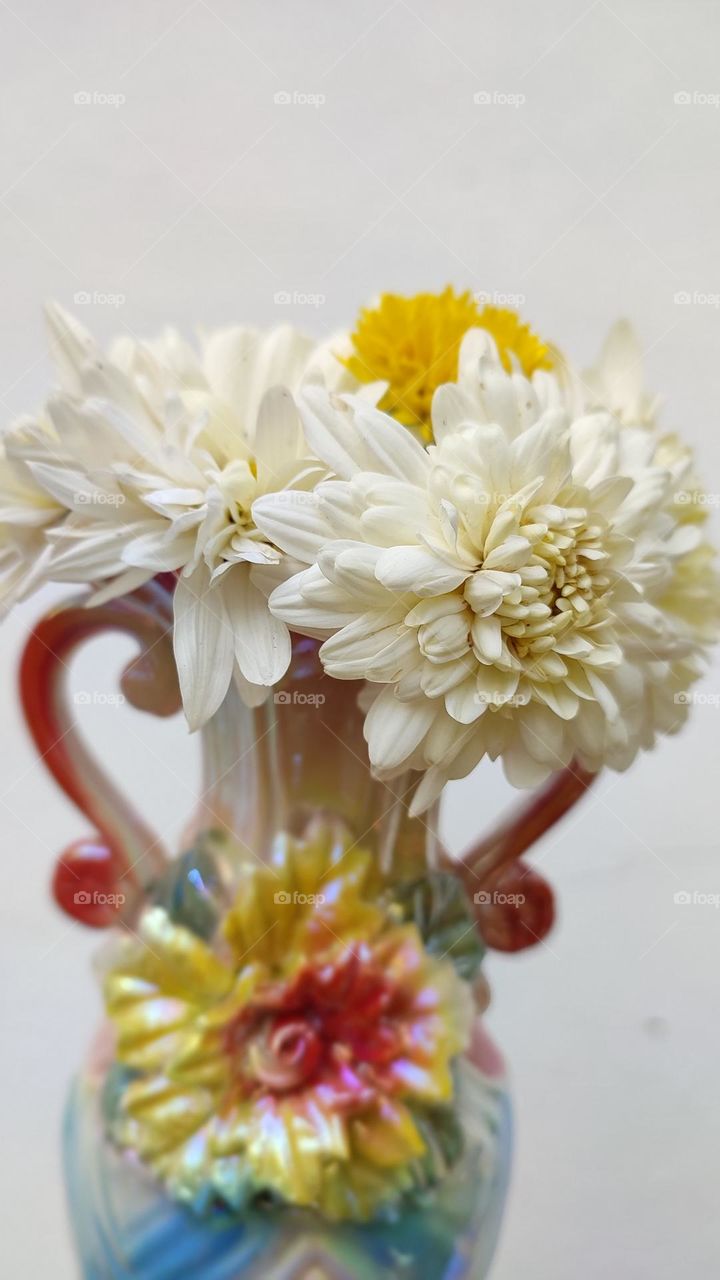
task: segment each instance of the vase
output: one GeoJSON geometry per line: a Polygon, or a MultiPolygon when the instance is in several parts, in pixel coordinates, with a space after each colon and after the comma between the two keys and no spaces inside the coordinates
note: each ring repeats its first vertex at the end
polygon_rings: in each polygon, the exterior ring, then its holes
{"type": "MultiPolygon", "coordinates": [[[[202,731],[202,797],[172,855],[122,796],[75,732],[63,683],[69,655],[88,635],[121,628],[139,640],[140,654],[122,676],[121,687],[132,704],[154,714],[171,715],[180,705],[170,639],[173,580],[161,577],[128,596],[88,611],[80,600],[47,616],[30,636],[22,664],[21,689],[28,722],[46,766],[97,829],[61,855],[54,878],[55,899],[76,919],[108,930],[118,947],[133,948],[149,917],[171,932],[177,955],[209,947],[235,911],[235,930],[258,883],[292,865],[296,879],[275,891],[268,930],[288,931],[289,911],[316,948],[318,921],[327,929],[327,907],[303,900],[327,895],[297,891],[321,857],[332,893],[353,895],[353,932],[331,978],[346,983],[309,1013],[298,1002],[295,968],[291,1013],[264,1010],[262,1023],[234,1020],[222,1025],[222,1052],[261,1055],[257,1076],[273,1097],[231,1093],[248,1124],[254,1124],[253,1106],[296,1121],[293,1111],[328,1045],[328,1027],[350,1018],[363,1068],[340,1097],[334,1075],[331,1107],[356,1117],[356,1096],[389,1070],[377,1045],[380,1023],[366,992],[356,1010],[358,955],[368,953],[360,922],[388,909],[391,929],[423,941],[425,959],[446,982],[457,969],[467,993],[463,1047],[452,1063],[453,1107],[422,1108],[423,1149],[406,1169],[353,1118],[372,1151],[372,1180],[364,1154],[361,1177],[321,1167],[322,1191],[314,1198],[303,1179],[304,1161],[317,1173],[316,1153],[280,1157],[266,1136],[259,1145],[253,1176],[271,1166],[270,1183],[248,1183],[241,1151],[202,1141],[202,1178],[190,1162],[191,1149],[218,1119],[186,1132],[197,1089],[171,1095],[184,1137],[168,1154],[172,1125],[146,1158],[142,1115],[127,1102],[134,1088],[155,1088],[153,1080],[117,1064],[124,1031],[104,1025],[71,1090],[65,1121],[64,1154],[68,1200],[82,1276],[89,1280],[251,1280],[391,1280],[478,1280],[488,1274],[500,1227],[510,1168],[511,1112],[504,1066],[483,1025],[488,989],[477,968],[486,944],[515,949],[543,937],[553,919],[548,886],[517,860],[526,846],[568,807],[588,782],[567,775],[475,847],[472,857],[453,864],[439,843],[437,806],[419,819],[408,812],[415,781],[410,773],[383,784],[372,777],[363,736],[362,687],[324,675],[316,642],[296,636],[289,673],[260,706],[249,708],[233,685],[220,709],[202,731]]],[[[111,1011],[128,998],[128,976],[103,962],[111,1011]]],[[[255,923],[251,946],[269,947],[255,923]]],[[[276,946],[273,964],[291,963],[276,946]]],[[[338,1052],[331,1071],[347,1069],[338,1052]]],[[[401,1035],[416,1034],[410,1019],[401,1035]]],[[[254,957],[242,955],[243,973],[254,957]]],[[[393,1039],[392,1018],[383,1033],[393,1039]]]]}

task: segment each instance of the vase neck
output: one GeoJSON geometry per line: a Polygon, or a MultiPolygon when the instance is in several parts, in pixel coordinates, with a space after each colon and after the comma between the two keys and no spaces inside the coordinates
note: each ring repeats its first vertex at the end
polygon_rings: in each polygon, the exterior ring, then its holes
{"type": "Polygon", "coordinates": [[[260,708],[247,708],[235,687],[203,732],[203,796],[191,830],[195,836],[215,826],[233,838],[243,856],[268,859],[278,838],[289,835],[301,839],[318,821],[335,827],[359,845],[371,848],[389,875],[416,875],[438,863],[437,811],[410,819],[407,807],[415,784],[412,774],[398,776],[389,785],[372,778],[363,731],[364,715],[358,704],[360,683],[333,680],[322,671],[316,642],[299,637],[293,645],[293,660],[285,678],[260,708]]]}

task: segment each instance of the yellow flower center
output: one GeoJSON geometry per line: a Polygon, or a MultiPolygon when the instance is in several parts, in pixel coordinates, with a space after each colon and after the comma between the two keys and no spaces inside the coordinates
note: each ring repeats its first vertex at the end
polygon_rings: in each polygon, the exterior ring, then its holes
{"type": "Polygon", "coordinates": [[[430,425],[432,397],[437,387],[457,379],[459,350],[463,335],[474,326],[486,329],[494,339],[505,368],[510,371],[515,361],[528,377],[538,369],[550,369],[553,365],[552,351],[513,310],[490,306],[481,307],[469,291],[458,294],[449,286],[440,294],[422,293],[409,297],[386,293],[381,296],[377,306],[363,309],[352,337],[354,351],[343,363],[360,382],[384,381],[389,385],[378,406],[406,425],[416,429],[425,441],[433,439],[430,425]]]}

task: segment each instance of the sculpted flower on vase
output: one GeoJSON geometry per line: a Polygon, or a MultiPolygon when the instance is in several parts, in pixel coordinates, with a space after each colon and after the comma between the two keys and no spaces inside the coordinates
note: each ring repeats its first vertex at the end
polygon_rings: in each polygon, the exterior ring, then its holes
{"type": "Polygon", "coordinates": [[[108,1012],[117,1030],[117,1061],[130,1072],[119,1094],[111,1129],[117,1141],[140,1155],[178,1198],[201,1210],[215,1198],[235,1209],[262,1193],[297,1206],[313,1207],[330,1219],[365,1219],[392,1209],[404,1194],[433,1180],[433,1114],[453,1107],[453,1061],[468,1044],[473,998],[448,957],[431,955],[415,923],[406,920],[368,852],[320,834],[303,845],[286,844],[269,865],[242,866],[233,902],[212,945],[172,919],[160,905],[147,909],[137,935],[118,940],[106,958],[105,994],[108,1012]]]}

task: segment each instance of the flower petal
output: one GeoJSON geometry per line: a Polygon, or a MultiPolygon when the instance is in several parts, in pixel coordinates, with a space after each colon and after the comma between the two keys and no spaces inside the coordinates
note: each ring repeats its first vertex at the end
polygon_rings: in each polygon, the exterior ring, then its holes
{"type": "Polygon", "coordinates": [[[255,500],[252,507],[253,520],[264,535],[279,548],[303,563],[312,564],[320,548],[333,534],[320,513],[319,500],[317,493],[293,490],[284,490],[262,496],[255,500]]]}
{"type": "Polygon", "coordinates": [[[221,704],[228,690],[233,670],[235,645],[232,627],[220,589],[209,587],[209,570],[202,564],[188,577],[179,577],[174,596],[174,652],[185,713],[191,730],[196,730],[209,720],[221,704]]]}
{"type": "Polygon", "coordinates": [[[252,582],[249,571],[238,565],[222,579],[219,586],[234,635],[234,650],[238,666],[246,679],[252,684],[272,685],[281,678],[289,665],[291,654],[290,636],[286,625],[271,613],[266,599],[252,582]]]}
{"type": "Polygon", "coordinates": [[[396,477],[420,485],[424,485],[429,463],[426,451],[407,429],[388,416],[367,406],[360,398],[331,395],[322,388],[308,386],[298,399],[306,438],[313,453],[320,458],[342,479],[349,479],[359,471],[375,472],[396,477]]]}
{"type": "Polygon", "coordinates": [[[412,755],[427,733],[437,713],[435,705],[429,700],[425,699],[412,702],[401,702],[395,697],[393,687],[387,687],[377,698],[367,714],[364,730],[372,765],[381,769],[393,769],[402,764],[412,755]]]}
{"type": "Polygon", "coordinates": [[[411,590],[419,597],[433,596],[452,592],[464,582],[470,571],[447,564],[424,547],[416,546],[397,546],[383,550],[377,560],[376,575],[379,581],[390,590],[402,592],[411,590]]]}

